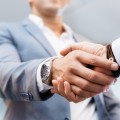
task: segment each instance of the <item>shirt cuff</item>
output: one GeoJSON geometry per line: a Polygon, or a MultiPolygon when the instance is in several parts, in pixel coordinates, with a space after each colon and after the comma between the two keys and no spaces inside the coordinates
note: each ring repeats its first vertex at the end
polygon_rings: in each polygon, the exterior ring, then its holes
{"type": "Polygon", "coordinates": [[[42,82],[41,75],[41,68],[44,63],[49,60],[52,60],[59,57],[54,56],[56,57],[52,57],[45,60],[41,63],[39,65],[37,71],[37,84],[39,91],[40,92],[44,92],[52,88],[52,86],[50,86],[42,82]]]}
{"type": "Polygon", "coordinates": [[[112,49],[114,56],[116,60],[120,67],[120,38],[118,38],[118,39],[112,42],[112,49]]]}

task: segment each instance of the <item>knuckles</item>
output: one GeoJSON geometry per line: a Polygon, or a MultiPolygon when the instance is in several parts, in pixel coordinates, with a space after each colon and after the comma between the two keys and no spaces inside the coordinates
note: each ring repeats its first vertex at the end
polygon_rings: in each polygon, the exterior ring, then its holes
{"type": "Polygon", "coordinates": [[[88,76],[88,80],[92,81],[96,79],[96,73],[94,72],[90,72],[86,75],[88,76]]]}
{"type": "Polygon", "coordinates": [[[72,61],[70,65],[68,67],[68,71],[73,72],[77,70],[77,63],[73,61],[72,61]]]}
{"type": "Polygon", "coordinates": [[[82,89],[78,89],[76,92],[77,95],[81,97],[84,97],[83,92],[83,90],[82,89]]]}
{"type": "Polygon", "coordinates": [[[86,99],[78,96],[76,96],[76,98],[72,101],[75,103],[81,102],[82,101],[86,99]]]}
{"type": "Polygon", "coordinates": [[[92,56],[90,59],[90,64],[92,65],[96,65],[97,64],[97,60],[96,57],[92,56]]]}
{"type": "Polygon", "coordinates": [[[77,91],[77,95],[82,98],[87,98],[95,96],[97,93],[89,92],[85,92],[84,90],[80,89],[77,91]]]}

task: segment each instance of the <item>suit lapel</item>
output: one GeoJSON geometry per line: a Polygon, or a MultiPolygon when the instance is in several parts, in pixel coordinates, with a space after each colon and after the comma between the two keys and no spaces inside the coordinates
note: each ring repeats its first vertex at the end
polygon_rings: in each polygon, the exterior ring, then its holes
{"type": "Polygon", "coordinates": [[[80,41],[75,33],[73,33],[73,36],[74,42],[80,42],[80,41]]]}
{"type": "Polygon", "coordinates": [[[34,40],[37,40],[43,47],[46,51],[46,52],[50,54],[50,56],[56,55],[56,54],[54,50],[49,42],[43,34],[41,30],[33,23],[28,19],[27,19],[21,23],[23,24],[23,25],[28,33],[36,39],[34,40]]]}
{"type": "Polygon", "coordinates": [[[103,103],[104,101],[102,103],[101,97],[102,99],[103,95],[102,93],[100,97],[100,95],[94,97],[95,101],[96,109],[97,107],[97,112],[99,119],[100,120],[111,120],[109,115],[105,107],[105,104],[103,103]]]}

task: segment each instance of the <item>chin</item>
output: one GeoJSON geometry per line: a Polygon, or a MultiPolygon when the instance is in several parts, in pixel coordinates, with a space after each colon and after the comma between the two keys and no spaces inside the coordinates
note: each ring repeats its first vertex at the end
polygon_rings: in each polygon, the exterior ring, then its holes
{"type": "Polygon", "coordinates": [[[47,11],[56,12],[62,7],[58,6],[48,6],[46,9],[47,11]]]}
{"type": "MultiPolygon", "coordinates": [[[[55,2],[48,2],[50,3],[46,4],[46,7],[49,7],[54,9],[58,9],[62,7],[63,5],[61,3],[55,2]]],[[[57,0],[56,0],[54,1],[59,1],[57,0]]]]}

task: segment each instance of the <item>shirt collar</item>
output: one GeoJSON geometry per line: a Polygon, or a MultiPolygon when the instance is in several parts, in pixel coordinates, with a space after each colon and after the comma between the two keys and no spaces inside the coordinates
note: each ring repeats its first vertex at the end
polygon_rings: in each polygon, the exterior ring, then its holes
{"type": "Polygon", "coordinates": [[[41,17],[39,17],[33,14],[30,14],[28,18],[36,25],[41,29],[45,28],[44,27],[44,23],[41,17]]]}
{"type": "Polygon", "coordinates": [[[66,36],[73,37],[73,31],[72,30],[67,24],[63,23],[63,26],[65,30],[66,31],[61,34],[66,35],[64,34],[68,35],[66,36]]]}
{"type": "MultiPolygon", "coordinates": [[[[37,16],[33,14],[30,14],[29,17],[30,20],[41,29],[44,29],[45,26],[42,18],[37,16]]],[[[73,37],[73,33],[70,27],[64,23],[63,24],[63,25],[65,32],[62,33],[61,36],[65,35],[71,37],[73,37]]]]}

